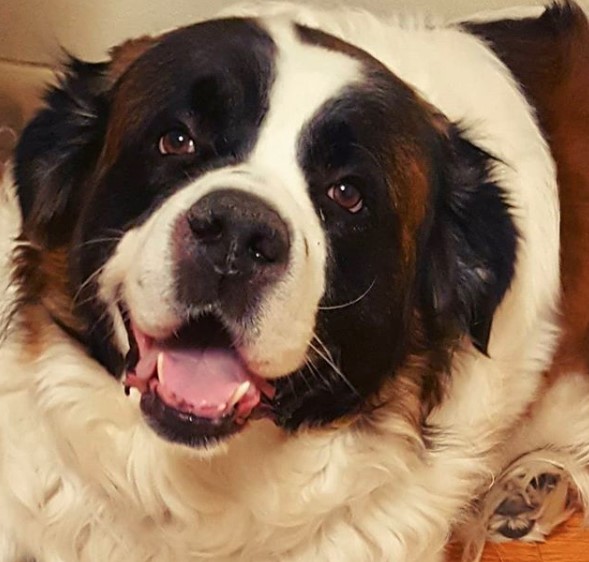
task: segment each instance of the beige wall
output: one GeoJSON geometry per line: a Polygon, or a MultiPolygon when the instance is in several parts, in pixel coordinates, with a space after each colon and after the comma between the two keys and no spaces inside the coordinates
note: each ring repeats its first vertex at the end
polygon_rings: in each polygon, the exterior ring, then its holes
{"type": "MultiPolygon", "coordinates": [[[[102,58],[107,47],[131,36],[147,33],[153,33],[180,24],[212,15],[236,0],[0,0],[0,58],[47,62],[55,61],[60,52],[59,45],[78,56],[94,60],[102,58]]],[[[540,0],[351,0],[344,0],[355,5],[368,7],[379,12],[386,12],[394,9],[427,10],[453,16],[464,14],[481,9],[511,6],[515,4],[539,4],[540,0]]],[[[338,6],[338,0],[315,0],[314,3],[338,6]]],[[[307,4],[314,0],[305,0],[307,4]]]]}

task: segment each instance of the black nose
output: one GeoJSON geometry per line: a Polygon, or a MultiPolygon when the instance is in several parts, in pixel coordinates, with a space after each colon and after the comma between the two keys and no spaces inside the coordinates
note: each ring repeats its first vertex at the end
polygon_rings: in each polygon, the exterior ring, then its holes
{"type": "Polygon", "coordinates": [[[225,190],[212,193],[204,197],[189,210],[187,218],[191,231],[218,274],[229,276],[242,275],[247,276],[271,266],[279,266],[287,261],[289,250],[289,240],[288,229],[280,216],[261,199],[250,194],[232,190],[225,190]]]}
{"type": "Polygon", "coordinates": [[[280,215],[259,197],[241,191],[226,189],[213,192],[205,196],[189,209],[185,217],[186,228],[178,229],[185,234],[176,239],[182,245],[179,249],[178,277],[181,301],[193,304],[209,304],[213,302],[231,310],[232,314],[243,314],[246,308],[259,299],[261,289],[278,279],[285,270],[290,255],[290,242],[289,229],[280,215]]]}

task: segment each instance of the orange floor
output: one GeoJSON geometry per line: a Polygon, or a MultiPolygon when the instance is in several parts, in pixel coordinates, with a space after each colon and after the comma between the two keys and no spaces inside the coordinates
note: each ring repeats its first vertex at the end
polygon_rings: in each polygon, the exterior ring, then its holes
{"type": "MultiPolygon", "coordinates": [[[[529,544],[516,542],[501,544],[488,544],[481,562],[589,562],[589,529],[582,527],[582,517],[579,515],[574,517],[555,530],[547,542],[542,544],[529,544]]],[[[452,562],[460,562],[460,555],[458,549],[451,547],[447,561],[452,562]]]]}

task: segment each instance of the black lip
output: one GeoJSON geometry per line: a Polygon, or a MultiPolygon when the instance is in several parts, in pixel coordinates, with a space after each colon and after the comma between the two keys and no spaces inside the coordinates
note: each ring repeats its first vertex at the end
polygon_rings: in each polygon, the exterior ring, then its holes
{"type": "Polygon", "coordinates": [[[129,350],[124,359],[125,372],[133,372],[139,360],[139,352],[137,344],[132,331],[130,315],[126,306],[119,300],[117,307],[123,321],[123,322],[127,336],[129,346],[129,350]]]}
{"type": "Polygon", "coordinates": [[[147,391],[142,395],[140,403],[143,414],[147,422],[156,433],[168,441],[196,448],[203,448],[217,444],[243,429],[245,423],[240,423],[231,415],[213,419],[205,418],[177,410],[165,404],[154,391],[147,391]]]}

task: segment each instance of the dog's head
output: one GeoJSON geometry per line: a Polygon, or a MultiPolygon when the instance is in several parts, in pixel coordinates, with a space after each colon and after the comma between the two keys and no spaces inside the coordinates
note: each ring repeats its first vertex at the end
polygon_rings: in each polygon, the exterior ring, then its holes
{"type": "Polygon", "coordinates": [[[282,22],[224,19],[199,24],[126,46],[103,64],[70,63],[60,84],[48,93],[46,106],[26,129],[16,154],[17,189],[23,216],[23,233],[31,248],[19,281],[26,295],[44,304],[56,323],[80,341],[124,385],[140,391],[143,414],[156,431],[170,440],[197,446],[214,442],[242,429],[250,419],[266,415],[287,429],[327,423],[374,408],[380,387],[414,364],[417,400],[432,404],[450,355],[458,341],[470,341],[485,353],[493,313],[512,280],[516,236],[502,193],[490,178],[492,160],[402,81],[366,53],[318,31],[282,22]]]}

